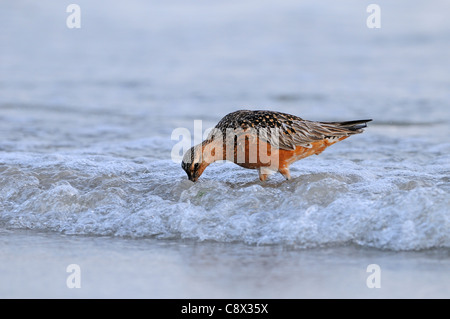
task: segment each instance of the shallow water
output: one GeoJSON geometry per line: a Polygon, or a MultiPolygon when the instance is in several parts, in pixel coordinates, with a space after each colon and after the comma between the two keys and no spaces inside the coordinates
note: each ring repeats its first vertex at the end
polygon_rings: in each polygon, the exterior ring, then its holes
{"type": "MultiPolygon", "coordinates": [[[[217,298],[235,299],[240,298],[264,299],[330,298],[447,298],[450,294],[448,269],[450,265],[449,250],[429,250],[418,252],[404,252],[384,251],[350,245],[335,247],[304,249],[292,249],[279,245],[256,246],[239,243],[200,242],[193,240],[164,240],[152,238],[131,239],[105,236],[72,236],[49,232],[15,231],[0,231],[0,259],[9,261],[0,264],[0,297],[5,298],[217,298]],[[367,281],[372,274],[367,268],[374,263],[380,267],[379,288],[369,288],[367,281]],[[67,267],[74,264],[79,266],[78,277],[79,288],[69,288],[67,281],[73,274],[67,267]]],[[[266,300],[269,305],[270,310],[271,300],[266,300]]]]}
{"type": "Polygon", "coordinates": [[[450,24],[444,13],[449,3],[439,0],[426,5],[418,1],[381,2],[383,22],[380,30],[367,29],[365,5],[346,0],[338,7],[327,1],[288,1],[278,4],[268,1],[234,1],[225,3],[133,1],[111,5],[105,1],[78,1],[82,11],[82,26],[80,30],[67,29],[65,7],[52,1],[15,1],[0,3],[0,42],[4,44],[0,52],[0,227],[9,230],[30,229],[61,234],[206,241],[302,248],[354,245],[399,251],[450,248],[450,129],[450,77],[444,66],[449,65],[450,24]],[[294,114],[310,120],[348,120],[374,118],[365,132],[331,147],[322,154],[294,163],[291,181],[274,174],[266,183],[259,182],[256,171],[242,169],[230,163],[211,165],[196,184],[189,182],[179,164],[172,161],[170,153],[177,141],[170,138],[176,127],[185,127],[193,132],[195,118],[203,121],[203,129],[213,126],[225,114],[240,108],[271,109],[294,114]]]}

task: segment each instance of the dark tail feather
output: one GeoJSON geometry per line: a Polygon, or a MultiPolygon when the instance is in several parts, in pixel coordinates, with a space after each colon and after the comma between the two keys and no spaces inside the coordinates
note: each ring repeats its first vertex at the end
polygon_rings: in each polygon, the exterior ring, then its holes
{"type": "Polygon", "coordinates": [[[342,127],[351,131],[357,131],[368,126],[367,125],[366,123],[372,121],[372,119],[369,119],[365,120],[361,120],[351,121],[341,122],[335,123],[342,127]]]}

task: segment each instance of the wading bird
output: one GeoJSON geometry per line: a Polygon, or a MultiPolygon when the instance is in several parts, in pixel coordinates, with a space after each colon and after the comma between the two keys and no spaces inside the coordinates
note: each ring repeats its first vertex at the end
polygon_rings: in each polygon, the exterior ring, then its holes
{"type": "Polygon", "coordinates": [[[261,110],[238,110],[223,117],[204,141],[188,150],[183,156],[182,167],[187,174],[190,181],[196,182],[208,165],[216,161],[229,160],[242,167],[252,169],[258,169],[260,181],[265,181],[269,175],[275,172],[281,173],[287,179],[291,179],[289,165],[296,161],[314,154],[318,155],[329,146],[345,139],[351,135],[361,133],[371,119],[341,122],[327,122],[309,121],[293,115],[278,112],[261,110]]]}

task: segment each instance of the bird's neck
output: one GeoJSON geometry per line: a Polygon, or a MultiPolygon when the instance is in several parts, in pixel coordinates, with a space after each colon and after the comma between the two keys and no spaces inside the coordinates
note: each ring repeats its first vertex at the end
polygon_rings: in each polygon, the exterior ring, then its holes
{"type": "Polygon", "coordinates": [[[207,140],[203,141],[201,145],[202,153],[202,161],[203,163],[208,165],[216,161],[221,160],[225,160],[225,149],[223,143],[223,141],[219,139],[214,139],[212,140],[207,140]]]}

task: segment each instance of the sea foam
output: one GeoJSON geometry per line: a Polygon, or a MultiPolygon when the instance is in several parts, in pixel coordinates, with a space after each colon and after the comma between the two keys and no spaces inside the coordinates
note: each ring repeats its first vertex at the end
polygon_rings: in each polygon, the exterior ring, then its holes
{"type": "Polygon", "coordinates": [[[286,182],[281,175],[274,175],[265,183],[259,182],[256,171],[243,169],[231,163],[212,164],[196,183],[189,182],[177,163],[167,160],[119,158],[111,155],[87,155],[83,153],[71,152],[55,154],[7,153],[0,165],[1,204],[0,222],[2,227],[57,232],[74,235],[115,236],[138,238],[149,237],[225,242],[242,242],[253,245],[286,245],[305,248],[312,247],[353,244],[391,250],[415,250],[450,246],[449,187],[442,174],[449,166],[440,158],[423,170],[419,165],[409,161],[385,163],[371,160],[355,161],[341,158],[336,166],[337,151],[333,156],[300,161],[292,166],[292,179],[286,182]]]}

